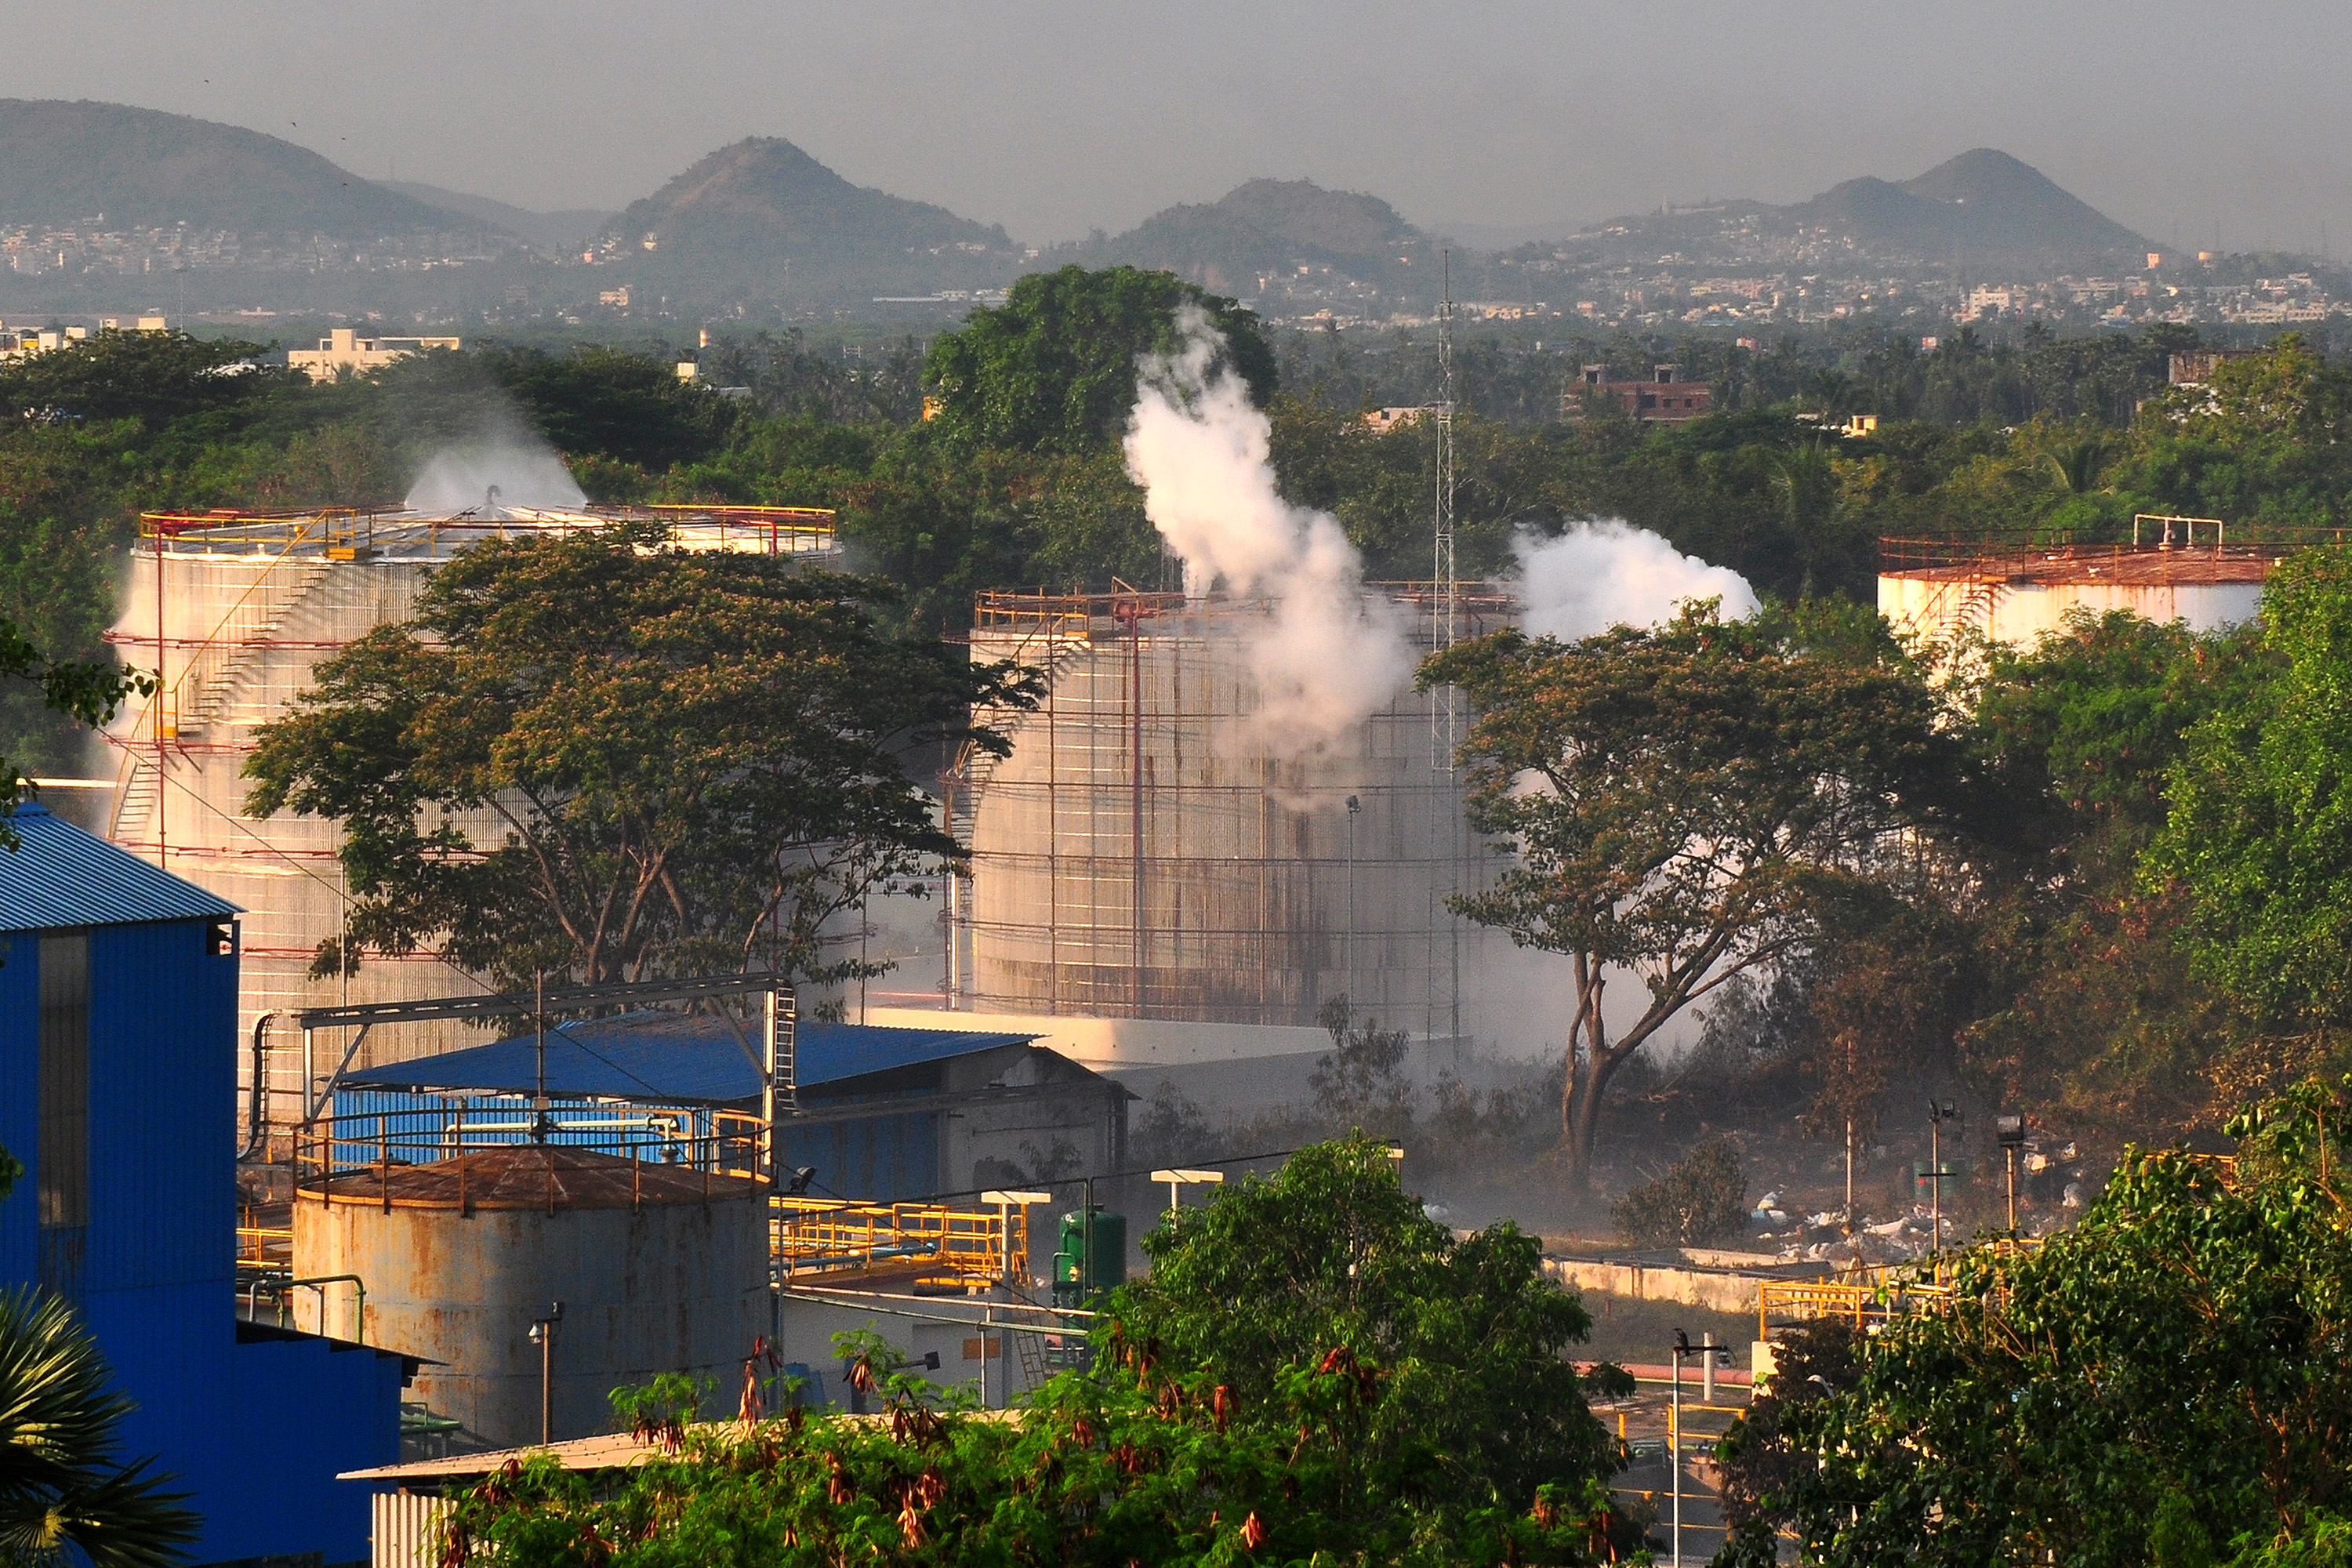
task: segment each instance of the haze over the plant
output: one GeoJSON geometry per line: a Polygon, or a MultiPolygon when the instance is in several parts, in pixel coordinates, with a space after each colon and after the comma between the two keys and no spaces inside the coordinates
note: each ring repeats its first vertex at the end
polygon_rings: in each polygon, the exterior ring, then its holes
{"type": "Polygon", "coordinates": [[[1172,203],[1209,199],[1254,174],[1299,176],[1386,195],[1412,220],[1479,243],[1719,195],[1791,202],[1859,174],[1901,178],[1972,145],[2001,146],[2120,221],[2167,245],[2317,249],[2352,234],[2352,108],[2329,74],[2352,47],[2352,10],[2299,0],[2249,9],[2099,0],[2057,8],[1992,0],[1962,15],[1925,8],[1876,10],[1695,0],[1665,18],[1641,7],[1494,0],[1436,8],[1390,4],[1053,7],[993,0],[947,7],[893,0],[859,7],[698,0],[655,15],[604,0],[556,7],[509,0],[352,0],[332,7],[260,6],[247,0],[95,0],[74,7],[17,7],[9,32],[16,93],[127,102],[249,126],[298,142],[368,177],[418,181],[540,209],[619,209],[714,148],[748,134],[786,136],[856,183],[940,204],[1034,244],[1122,228],[1172,203]]]}

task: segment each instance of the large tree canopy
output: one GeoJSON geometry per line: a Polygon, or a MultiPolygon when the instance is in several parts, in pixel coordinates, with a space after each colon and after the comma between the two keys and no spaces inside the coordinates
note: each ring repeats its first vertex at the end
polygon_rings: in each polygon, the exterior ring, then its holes
{"type": "Polygon", "coordinates": [[[678,1434],[682,1454],[652,1451],[621,1475],[570,1475],[547,1463],[488,1480],[457,1501],[455,1553],[521,1568],[597,1561],[625,1568],[696,1564],[1066,1564],[1087,1568],[1237,1568],[1244,1563],[1389,1564],[1415,1568],[1597,1563],[1635,1547],[1636,1528],[1612,1513],[1605,1482],[1619,1452],[1584,1405],[1566,1351],[1590,1323],[1578,1301],[1543,1278],[1534,1241],[1503,1226],[1456,1243],[1400,1186],[1383,1145],[1360,1142],[1306,1149],[1274,1181],[1234,1185],[1151,1239],[1155,1279],[1114,1294],[1094,1327],[1094,1366],[1056,1375],[1028,1398],[1017,1421],[976,1417],[915,1377],[872,1335],[836,1339],[889,1417],[879,1423],[804,1415],[678,1434]]]}
{"type": "Polygon", "coordinates": [[[1197,1366],[1243,1396],[1245,1409],[1275,1413],[1285,1368],[1340,1345],[1391,1372],[1361,1440],[1366,1463],[1427,1478],[1431,1494],[1464,1505],[1525,1509],[1542,1482],[1603,1479],[1615,1468],[1616,1447],[1588,1408],[1571,1352],[1592,1324],[1580,1300],[1552,1285],[1541,1272],[1540,1241],[1507,1222],[1456,1240],[1396,1180],[1386,1144],[1361,1142],[1317,1145],[1293,1157],[1275,1178],[1231,1184],[1206,1210],[1187,1212],[1144,1241],[1153,1271],[1114,1295],[1108,1308],[1122,1341],[1176,1365],[1197,1366]]]}
{"type": "Polygon", "coordinates": [[[1461,688],[1477,712],[1461,754],[1470,772],[1472,821],[1512,858],[1487,889],[1454,900],[1461,914],[1508,932],[1516,943],[1569,956],[1574,982],[1562,1117],[1574,1185],[1589,1181],[1601,1101],[1615,1071],[1685,1007],[1741,973],[1796,953],[1814,932],[1825,893],[1874,873],[1895,832],[1936,805],[1952,750],[1936,732],[1930,690],[1898,658],[1874,618],[1813,605],[1727,624],[1704,603],[1654,631],[1623,627],[1570,645],[1507,631],[1460,645],[1423,664],[1421,680],[1461,688]],[[1612,1033],[1601,1005],[1610,971],[1632,971],[1650,993],[1633,1023],[1612,1033]]]}
{"type": "Polygon", "coordinates": [[[934,342],[926,377],[936,392],[936,426],[950,438],[980,445],[1074,455],[1117,440],[1136,401],[1138,359],[1175,346],[1179,308],[1189,303],[1201,309],[1225,337],[1224,357],[1261,404],[1274,394],[1276,379],[1275,357],[1248,310],[1170,274],[1121,266],[1090,272],[1075,265],[1020,279],[1003,307],[976,310],[962,327],[934,342]]]}
{"type": "Polygon", "coordinates": [[[400,952],[437,936],[455,963],[519,984],[539,970],[590,981],[761,967],[807,980],[847,973],[819,952],[818,928],[828,915],[961,855],[898,760],[902,749],[945,738],[1002,750],[1002,737],[967,722],[974,704],[1032,702],[1032,678],[1008,665],[972,667],[956,649],[877,632],[861,599],[876,587],[857,579],[796,571],[787,557],[673,550],[657,529],[618,527],[599,534],[481,544],[435,574],[410,625],[380,628],[319,668],[318,685],[290,715],[266,729],[247,769],[257,815],[287,810],[340,819],[355,900],[352,953],[320,952],[322,970],[365,949],[400,952]],[[477,842],[447,814],[491,812],[500,834],[477,842]]]}
{"type": "Polygon", "coordinates": [[[2352,1023],[2352,550],[2316,547],[2279,563],[2264,593],[2262,641],[2272,663],[2243,701],[2221,708],[2195,730],[2169,780],[2170,814],[2147,858],[2151,880],[2177,883],[2188,901],[2187,927],[2196,968],[2273,1026],[2290,1028],[2352,1023]]]}
{"type": "MultiPolygon", "coordinates": [[[[2242,1142],[2234,1163],[2176,1152],[2131,1152],[2084,1221],[2021,1258],[1981,1249],[1968,1256],[1947,1309],[1913,1313],[1834,1355],[1811,1338],[1772,1384],[1770,1403],[1727,1443],[1734,1513],[1750,1521],[1727,1555],[1733,1562],[1770,1563],[1774,1524],[1795,1528],[1808,1561],[1827,1565],[2036,1563],[2179,1565],[2268,1562],[2272,1543],[2325,1532],[2340,1551],[2352,1462],[2352,1321],[2344,1287],[2352,1277],[2352,1225],[2339,1194],[2346,1110],[2337,1092],[2315,1081],[2234,1125],[2242,1142]]],[[[2277,1562],[2340,1563],[2342,1559],[2278,1552],[2277,1562]]]]}

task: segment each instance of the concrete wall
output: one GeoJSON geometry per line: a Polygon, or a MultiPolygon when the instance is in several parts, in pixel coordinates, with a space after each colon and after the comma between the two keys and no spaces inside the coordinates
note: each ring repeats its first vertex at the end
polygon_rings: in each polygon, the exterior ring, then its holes
{"type": "Polygon", "coordinates": [[[1542,1263],[1546,1275],[1563,1285],[1586,1292],[1596,1292],[1634,1300],[1673,1302],[1726,1313],[1753,1313],[1758,1310],[1760,1276],[1721,1269],[1547,1257],[1542,1263]]]}

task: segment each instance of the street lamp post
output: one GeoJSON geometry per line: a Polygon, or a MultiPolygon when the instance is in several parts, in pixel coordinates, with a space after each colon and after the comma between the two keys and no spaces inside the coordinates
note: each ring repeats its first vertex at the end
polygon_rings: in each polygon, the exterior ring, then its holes
{"type": "MultiPolygon", "coordinates": [[[[982,1201],[998,1208],[1001,1251],[1001,1282],[1009,1304],[1015,1295],[1012,1249],[1011,1210],[1016,1206],[1024,1212],[1024,1254],[1028,1207],[1050,1202],[1051,1193],[1044,1191],[1020,1190],[991,1190],[982,1194],[982,1201]]],[[[981,1394],[982,1408],[992,1408],[988,1371],[988,1341],[987,1309],[983,1306],[981,1342],[981,1394]]],[[[999,1359],[1003,1361],[1008,1340],[1002,1331],[998,1335],[999,1359]]],[[[1009,1394],[1009,1373],[1003,1391],[1009,1394]]]]}
{"type": "Polygon", "coordinates": [[[541,1447],[551,1444],[551,1348],[557,1327],[563,1315],[563,1303],[558,1300],[551,1303],[547,1316],[532,1321],[528,1338],[540,1348],[541,1380],[541,1447]]]}
{"type": "Polygon", "coordinates": [[[1939,1259],[1941,1246],[1941,1187],[1946,1176],[1940,1155],[1940,1128],[1945,1121],[1959,1119],[1956,1102],[1931,1100],[1929,1110],[1931,1127],[1931,1176],[1933,1197],[1933,1232],[1932,1255],[1939,1259]]]}
{"type": "Polygon", "coordinates": [[[2025,1119],[2021,1114],[1999,1116],[1996,1124],[1997,1135],[2005,1153],[2007,1175],[2008,1229],[2012,1241],[2016,1237],[2018,1228],[2016,1184],[2018,1156],[2024,1141],[2025,1119]]]}
{"type": "Polygon", "coordinates": [[[1703,1401],[1710,1404],[1715,1358],[1720,1354],[1727,1363],[1729,1348],[1713,1345],[1710,1332],[1699,1346],[1691,1346],[1685,1331],[1677,1329],[1672,1349],[1672,1391],[1667,1452],[1671,1480],[1672,1508],[1672,1568],[1682,1568],[1682,1490],[1681,1487],[1680,1374],[1685,1358],[1702,1356],[1708,1392],[1703,1401]]]}
{"type": "Polygon", "coordinates": [[[1181,1187],[1193,1184],[1223,1184],[1226,1174],[1221,1171],[1192,1168],[1169,1168],[1151,1171],[1150,1180],[1167,1183],[1170,1190],[1170,1226],[1174,1228],[1181,1187]]]}

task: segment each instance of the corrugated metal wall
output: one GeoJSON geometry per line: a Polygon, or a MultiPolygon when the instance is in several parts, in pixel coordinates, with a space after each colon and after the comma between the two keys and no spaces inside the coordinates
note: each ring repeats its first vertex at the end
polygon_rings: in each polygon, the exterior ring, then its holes
{"type": "Polygon", "coordinates": [[[437,1529],[452,1505],[441,1498],[404,1493],[381,1493],[374,1496],[372,1568],[436,1568],[439,1561],[437,1529]]]}
{"type": "Polygon", "coordinates": [[[0,1203],[0,1275],[11,1283],[37,1280],[40,1277],[37,1209],[32,1198],[37,1173],[30,1170],[37,1150],[37,938],[17,934],[0,939],[5,949],[0,952],[0,1143],[29,1168],[13,1200],[0,1203]]]}
{"type": "MultiPolygon", "coordinates": [[[[135,1408],[122,1425],[124,1449],[176,1476],[207,1521],[197,1561],[323,1551],[329,1562],[352,1561],[366,1552],[366,1490],[331,1479],[337,1469],[389,1462],[397,1455],[399,1362],[315,1344],[237,1345],[233,1314],[236,1130],[233,1098],[238,959],[211,952],[206,920],[97,927],[89,932],[89,1209],[79,1294],[85,1320],[135,1408]]],[[[34,1152],[39,942],[17,934],[0,965],[0,1141],[29,1164],[34,1152]]],[[[0,1205],[0,1274],[11,1284],[39,1279],[39,1240],[29,1191],[0,1205]]]]}
{"type": "Polygon", "coordinates": [[[943,1189],[940,1175],[940,1111],[924,1110],[810,1124],[784,1123],[781,1134],[781,1161],[785,1167],[814,1166],[817,1184],[833,1194],[858,1200],[886,1203],[927,1197],[943,1189]]]}
{"type": "Polygon", "coordinates": [[[249,1342],[236,1345],[230,1409],[237,1416],[215,1440],[232,1437],[238,1448],[233,1544],[207,1542],[208,1550],[218,1555],[250,1555],[320,1550],[329,1563],[354,1562],[369,1554],[370,1492],[366,1484],[334,1479],[343,1472],[399,1462],[400,1362],[395,1357],[314,1340],[249,1342]]]}

